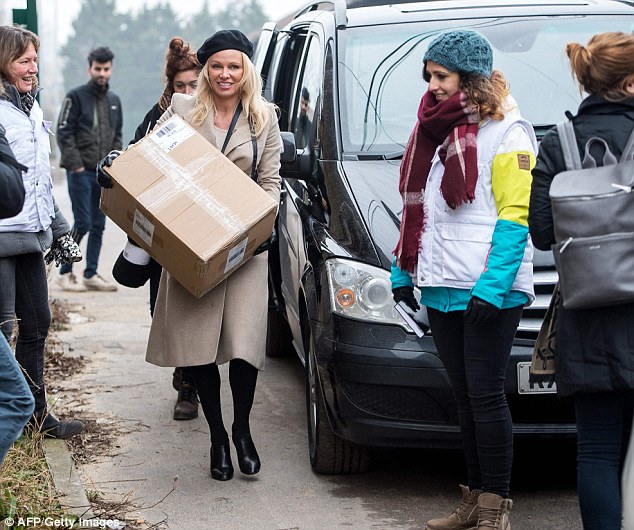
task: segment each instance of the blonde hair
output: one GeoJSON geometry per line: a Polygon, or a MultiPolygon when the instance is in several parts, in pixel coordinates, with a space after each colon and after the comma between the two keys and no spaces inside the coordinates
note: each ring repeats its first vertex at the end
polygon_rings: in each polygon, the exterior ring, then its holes
{"type": "Polygon", "coordinates": [[[627,86],[634,83],[634,35],[621,32],[607,32],[593,35],[586,46],[576,43],[567,43],[566,52],[569,58],[573,75],[577,80],[582,90],[589,94],[597,95],[611,101],[618,101],[628,98],[633,97],[633,93],[627,91],[627,86]]]}
{"type": "Polygon", "coordinates": [[[494,120],[502,120],[504,116],[503,104],[509,93],[508,83],[502,73],[498,70],[493,70],[492,74],[490,78],[475,74],[461,74],[461,88],[466,93],[469,105],[477,111],[481,119],[490,118],[494,120]]]}
{"type": "MultiPolygon", "coordinates": [[[[243,109],[253,125],[256,136],[262,132],[270,116],[266,101],[262,95],[262,84],[260,76],[253,64],[245,53],[241,52],[243,68],[243,76],[238,85],[238,92],[243,105],[243,109]]],[[[207,62],[198,76],[198,86],[194,95],[195,100],[193,109],[190,115],[191,124],[201,125],[210,112],[216,110],[208,71],[207,62]]]]}
{"type": "MultiPolygon", "coordinates": [[[[13,26],[5,25],[0,27],[0,78],[8,83],[13,71],[10,64],[26,52],[31,43],[34,47],[36,52],[39,52],[40,42],[39,37],[34,33],[18,26],[13,26]]],[[[4,96],[6,91],[2,83],[0,81],[0,96],[4,96]]]]}

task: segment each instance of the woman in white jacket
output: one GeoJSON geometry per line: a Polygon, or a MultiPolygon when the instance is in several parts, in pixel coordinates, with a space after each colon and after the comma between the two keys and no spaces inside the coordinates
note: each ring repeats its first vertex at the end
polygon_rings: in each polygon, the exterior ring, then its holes
{"type": "Polygon", "coordinates": [[[36,101],[39,39],[33,32],[17,27],[0,25],[0,123],[5,127],[7,140],[18,162],[28,169],[23,174],[25,193],[24,208],[14,217],[0,220],[0,322],[4,336],[10,339],[17,316],[16,359],[26,373],[28,382],[35,400],[35,411],[32,423],[49,437],[67,438],[82,431],[84,427],[80,421],[61,422],[48,412],[44,380],[44,350],[51,318],[48,302],[48,283],[43,252],[53,245],[48,259],[54,258],[58,263],[81,259],[80,251],[69,235],[70,227],[53,199],[49,157],[50,153],[49,130],[52,123],[44,121],[42,111],[36,101]]]}
{"type": "Polygon", "coordinates": [[[399,186],[404,202],[401,230],[391,279],[395,299],[417,308],[413,290],[414,282],[421,288],[421,301],[427,308],[433,338],[455,394],[467,469],[467,486],[462,486],[463,500],[449,516],[427,522],[428,530],[510,529],[509,517],[512,501],[508,498],[512,463],[512,421],[503,389],[512,342],[524,307],[534,299],[531,262],[533,249],[528,236],[527,220],[532,168],[535,159],[536,141],[531,125],[522,119],[501,73],[492,69],[493,54],[489,42],[475,31],[455,30],[436,37],[424,55],[424,79],[430,84],[419,106],[418,120],[403,156],[399,186]]]}

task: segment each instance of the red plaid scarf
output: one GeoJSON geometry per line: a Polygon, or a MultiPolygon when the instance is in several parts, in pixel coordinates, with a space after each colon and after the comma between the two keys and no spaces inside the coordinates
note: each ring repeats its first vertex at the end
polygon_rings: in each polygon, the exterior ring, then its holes
{"type": "Polygon", "coordinates": [[[479,116],[467,106],[465,94],[459,91],[449,99],[438,102],[433,94],[428,91],[423,95],[418,111],[418,121],[408,141],[400,169],[399,190],[403,199],[403,209],[399,241],[394,253],[399,267],[404,271],[413,272],[417,262],[421,235],[424,225],[423,199],[432,160],[438,146],[441,145],[439,156],[445,168],[441,184],[441,192],[448,206],[453,209],[466,202],[472,202],[475,197],[475,189],[478,175],[476,138],[478,130],[479,116]]]}

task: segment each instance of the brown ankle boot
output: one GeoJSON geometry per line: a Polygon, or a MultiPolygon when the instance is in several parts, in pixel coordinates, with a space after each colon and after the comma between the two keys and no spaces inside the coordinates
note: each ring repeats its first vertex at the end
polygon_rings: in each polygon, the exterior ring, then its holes
{"type": "Polygon", "coordinates": [[[174,407],[173,416],[173,420],[190,420],[198,417],[198,397],[196,388],[188,383],[182,383],[182,384],[178,392],[177,400],[174,407]]]}
{"type": "Polygon", "coordinates": [[[511,530],[509,514],[513,504],[512,500],[508,499],[504,499],[499,495],[491,493],[483,493],[479,496],[478,505],[478,519],[477,530],[511,530]]]}
{"type": "Polygon", "coordinates": [[[478,499],[481,494],[481,490],[476,490],[470,491],[468,486],[460,485],[462,492],[463,500],[449,516],[428,521],[426,526],[427,530],[470,530],[475,529],[478,522],[478,499]]]}

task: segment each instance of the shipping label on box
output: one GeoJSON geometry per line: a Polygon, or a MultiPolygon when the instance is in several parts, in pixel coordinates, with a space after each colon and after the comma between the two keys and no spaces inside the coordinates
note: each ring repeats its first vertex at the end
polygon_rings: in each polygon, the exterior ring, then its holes
{"type": "Polygon", "coordinates": [[[249,259],[257,247],[270,237],[278,205],[263,189],[181,118],[174,116],[121,154],[108,169],[113,182],[113,188],[102,190],[101,209],[121,228],[167,270],[194,296],[201,297],[249,259]]]}

